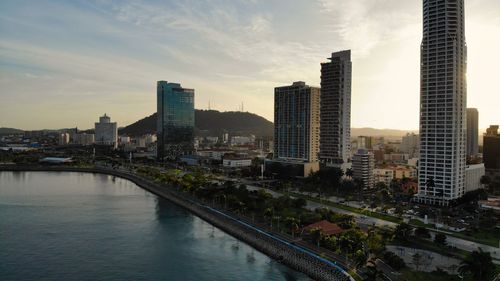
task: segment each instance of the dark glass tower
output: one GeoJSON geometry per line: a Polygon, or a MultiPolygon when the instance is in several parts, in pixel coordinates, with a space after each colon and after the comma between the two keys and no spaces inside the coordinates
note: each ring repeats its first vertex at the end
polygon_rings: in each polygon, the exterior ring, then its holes
{"type": "Polygon", "coordinates": [[[322,166],[327,167],[335,167],[344,170],[351,167],[350,150],[350,123],[351,101],[351,86],[352,74],[351,51],[347,50],[333,53],[329,62],[321,64],[321,81],[320,114],[320,151],[319,156],[322,166]]]}
{"type": "Polygon", "coordinates": [[[418,200],[423,203],[448,205],[449,201],[458,198],[465,193],[466,137],[466,48],[464,29],[464,0],[423,0],[423,38],[421,46],[420,144],[419,179],[418,200]]]}
{"type": "Polygon", "coordinates": [[[174,160],[179,156],[191,153],[193,150],[194,126],[194,90],[182,88],[180,84],[176,83],[169,83],[166,81],[157,81],[157,156],[158,160],[174,160]]]}

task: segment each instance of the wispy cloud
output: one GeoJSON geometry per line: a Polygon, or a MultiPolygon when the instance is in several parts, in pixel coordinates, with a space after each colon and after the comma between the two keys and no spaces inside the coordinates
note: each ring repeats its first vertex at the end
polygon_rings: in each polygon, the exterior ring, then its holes
{"type": "MultiPolygon", "coordinates": [[[[273,87],[301,80],[313,85],[319,85],[320,62],[324,62],[331,52],[342,49],[352,49],[354,65],[353,82],[353,126],[418,127],[418,91],[418,56],[421,33],[421,3],[417,1],[383,0],[334,0],[254,1],[234,0],[137,1],[127,0],[59,1],[46,0],[36,1],[0,1],[0,121],[6,126],[33,127],[65,127],[69,119],[83,127],[91,126],[95,116],[104,110],[115,116],[121,124],[132,122],[155,109],[155,81],[161,79],[178,82],[196,89],[196,106],[205,107],[210,99],[220,110],[234,110],[241,101],[245,101],[245,107],[270,119],[273,115],[273,87]],[[36,119],[16,115],[21,107],[39,113],[36,119]],[[381,98],[386,101],[406,99],[408,107],[396,106],[396,102],[379,103],[381,98]],[[60,113],[72,117],[54,118],[53,107],[59,107],[60,113]],[[387,118],[386,114],[397,114],[400,118],[387,118]]],[[[494,34],[500,34],[498,25],[500,2],[495,0],[469,0],[467,5],[472,19],[483,17],[469,26],[488,31],[490,36],[468,36],[472,58],[482,51],[473,47],[487,41],[491,48],[500,48],[494,34]]],[[[476,73],[471,83],[478,93],[491,83],[476,73]]],[[[499,64],[496,51],[485,64],[499,64]]],[[[477,73],[482,69],[470,62],[477,73]]]]}

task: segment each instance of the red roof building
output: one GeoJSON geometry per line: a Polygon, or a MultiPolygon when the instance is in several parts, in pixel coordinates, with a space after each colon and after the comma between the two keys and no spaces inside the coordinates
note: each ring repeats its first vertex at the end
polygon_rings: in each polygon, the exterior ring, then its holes
{"type": "Polygon", "coordinates": [[[336,235],[340,234],[345,231],[340,227],[337,225],[326,220],[323,220],[309,225],[303,228],[304,233],[309,233],[312,229],[319,228],[321,229],[324,234],[329,236],[332,235],[336,235]]]}

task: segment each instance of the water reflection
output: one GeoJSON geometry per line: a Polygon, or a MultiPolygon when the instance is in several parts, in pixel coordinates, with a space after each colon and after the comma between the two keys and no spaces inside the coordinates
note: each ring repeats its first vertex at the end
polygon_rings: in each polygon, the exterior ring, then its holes
{"type": "Polygon", "coordinates": [[[104,280],[185,280],[190,281],[219,280],[309,280],[305,276],[271,260],[266,256],[168,201],[147,193],[129,181],[102,175],[74,173],[20,172],[0,172],[0,275],[3,280],[71,280],[104,280]]]}

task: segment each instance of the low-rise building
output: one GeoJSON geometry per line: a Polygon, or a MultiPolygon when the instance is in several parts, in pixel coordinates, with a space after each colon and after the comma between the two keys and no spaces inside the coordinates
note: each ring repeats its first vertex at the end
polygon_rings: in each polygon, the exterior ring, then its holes
{"type": "Polygon", "coordinates": [[[311,174],[318,171],[320,168],[320,162],[310,162],[302,161],[304,162],[290,160],[280,159],[265,159],[265,170],[267,175],[278,174],[287,177],[307,177],[311,174]]]}
{"type": "Polygon", "coordinates": [[[339,235],[344,232],[344,230],[336,224],[330,222],[326,220],[323,220],[306,226],[305,228],[304,226],[302,233],[306,235],[308,235],[312,230],[317,229],[321,229],[321,231],[324,235],[329,236],[334,236],[339,235]]]}
{"type": "Polygon", "coordinates": [[[390,186],[391,183],[394,178],[394,174],[393,170],[389,169],[382,168],[378,168],[373,170],[374,175],[374,179],[375,183],[382,182],[383,182],[388,186],[390,186]]]}
{"type": "Polygon", "coordinates": [[[81,133],[79,133],[74,136],[74,142],[77,144],[84,146],[89,146],[93,144],[95,140],[95,135],[93,134],[81,133]]]}
{"type": "Polygon", "coordinates": [[[235,146],[238,145],[242,145],[253,144],[255,140],[255,136],[251,135],[252,136],[235,136],[231,137],[231,145],[235,146]]]}
{"type": "Polygon", "coordinates": [[[478,202],[479,205],[481,209],[489,210],[493,210],[496,214],[500,214],[500,197],[490,197],[486,200],[482,200],[478,202]]]}
{"type": "Polygon", "coordinates": [[[197,166],[201,164],[202,158],[202,157],[195,155],[183,155],[179,157],[179,162],[180,162],[188,166],[197,166]]]}
{"type": "Polygon", "coordinates": [[[213,160],[217,160],[221,161],[224,156],[225,155],[233,152],[232,150],[224,149],[208,149],[206,150],[198,150],[196,153],[197,155],[208,158],[213,160]]]}
{"type": "Polygon", "coordinates": [[[407,163],[408,159],[410,158],[409,155],[410,154],[400,153],[391,153],[389,154],[385,154],[384,157],[384,161],[395,163],[399,163],[402,164],[407,163]]]}
{"type": "Polygon", "coordinates": [[[252,159],[247,157],[235,156],[224,156],[223,159],[223,167],[233,168],[248,167],[252,165],[252,159]]]}

